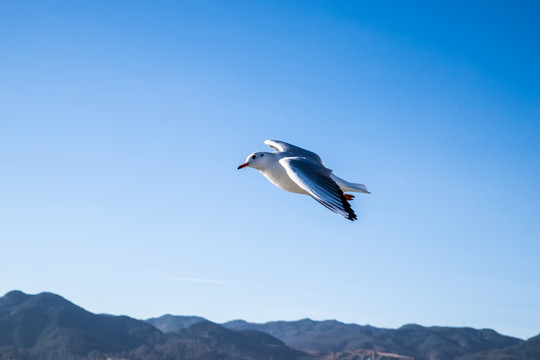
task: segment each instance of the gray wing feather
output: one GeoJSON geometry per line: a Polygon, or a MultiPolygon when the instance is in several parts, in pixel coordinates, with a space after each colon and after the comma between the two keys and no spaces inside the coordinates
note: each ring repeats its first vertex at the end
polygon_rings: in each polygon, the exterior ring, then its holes
{"type": "Polygon", "coordinates": [[[357,219],[356,215],[347,201],[342,191],[330,175],[332,171],[321,165],[300,157],[289,157],[279,160],[280,164],[285,168],[289,177],[318,202],[327,208],[352,221],[357,219]]]}
{"type": "Polygon", "coordinates": [[[282,141],[274,140],[266,140],[264,143],[279,152],[288,152],[295,156],[299,156],[309,158],[314,160],[322,164],[322,160],[317,154],[299,147],[282,141]]]}

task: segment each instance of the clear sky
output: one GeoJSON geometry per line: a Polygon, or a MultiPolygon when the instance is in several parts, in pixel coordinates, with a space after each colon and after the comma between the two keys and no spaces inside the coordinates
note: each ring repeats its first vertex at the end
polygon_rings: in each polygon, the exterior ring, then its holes
{"type": "Polygon", "coordinates": [[[55,292],[93,312],[145,318],[166,314],[197,315],[219,322],[240,318],[250,321],[328,319],[395,328],[407,323],[484,328],[527,339],[540,331],[540,5],[534,1],[393,2],[329,1],[87,1],[0,1],[0,193],[1,295],[16,288],[28,293],[55,292]],[[339,177],[366,184],[373,194],[357,196],[352,204],[360,220],[350,223],[308,197],[287,193],[273,186],[257,170],[236,168],[253,151],[266,151],[265,139],[283,140],[317,152],[339,177]]]}

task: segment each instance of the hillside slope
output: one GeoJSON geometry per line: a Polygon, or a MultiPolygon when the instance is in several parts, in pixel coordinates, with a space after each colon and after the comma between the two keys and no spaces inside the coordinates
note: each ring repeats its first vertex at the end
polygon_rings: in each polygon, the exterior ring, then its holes
{"type": "Polygon", "coordinates": [[[18,291],[13,291],[0,298],[0,359],[23,360],[104,360],[108,358],[121,358],[135,360],[229,360],[266,360],[270,358],[277,360],[301,360],[314,358],[304,353],[290,348],[278,339],[264,333],[255,331],[234,331],[207,321],[200,322],[177,332],[165,334],[146,322],[125,316],[98,315],[91,313],[59,296],[51,293],[28,295],[18,291]]]}

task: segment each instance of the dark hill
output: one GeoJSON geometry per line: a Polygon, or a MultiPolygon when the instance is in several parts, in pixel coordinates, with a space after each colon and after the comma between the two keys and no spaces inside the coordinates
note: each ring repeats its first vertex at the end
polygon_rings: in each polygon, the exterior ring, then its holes
{"type": "Polygon", "coordinates": [[[522,343],[503,349],[487,351],[471,355],[467,355],[459,358],[459,360],[536,360],[540,359],[540,334],[522,343]]]}
{"type": "Polygon", "coordinates": [[[240,358],[240,356],[246,359],[281,359],[285,360],[290,359],[307,358],[307,354],[292,349],[288,347],[281,341],[264,333],[256,331],[232,331],[222,326],[208,321],[204,321],[196,324],[186,329],[180,330],[177,334],[178,338],[184,341],[188,340],[196,342],[200,345],[212,349],[216,352],[215,359],[240,358]]]}
{"type": "Polygon", "coordinates": [[[354,324],[346,324],[333,320],[319,321],[315,321],[308,319],[304,319],[296,321],[277,321],[260,324],[249,323],[241,320],[235,320],[222,325],[233,330],[246,330],[248,329],[261,331],[276,337],[292,347],[304,350],[327,352],[340,352],[358,349],[369,349],[382,350],[379,343],[375,344],[374,334],[381,334],[381,338],[385,336],[385,343],[391,339],[385,335],[390,331],[383,329],[379,329],[369,326],[362,326],[354,324]]]}
{"type": "Polygon", "coordinates": [[[318,360],[304,353],[290,348],[279,340],[261,332],[253,331],[238,332],[227,329],[220,325],[207,321],[203,321],[174,333],[167,334],[168,340],[164,343],[153,346],[143,346],[131,351],[117,354],[118,358],[134,360],[175,360],[179,359],[186,360],[266,360],[270,359],[279,360],[318,360]]]}
{"type": "Polygon", "coordinates": [[[354,324],[345,324],[334,320],[322,321],[315,321],[308,319],[288,322],[284,321],[270,322],[262,324],[254,324],[239,320],[227,323],[223,325],[234,330],[242,330],[251,329],[265,332],[280,339],[290,346],[298,349],[332,353],[347,352],[360,349],[381,351],[395,353],[422,359],[452,360],[459,356],[487,350],[500,349],[518,344],[521,340],[499,334],[492,330],[477,330],[469,328],[434,327],[425,327],[417,325],[407,325],[397,329],[384,329],[354,324]]]}
{"type": "Polygon", "coordinates": [[[8,359],[15,360],[104,360],[108,358],[139,360],[215,360],[219,359],[256,360],[298,360],[312,357],[302,352],[291,349],[279,340],[269,335],[255,331],[246,331],[236,332],[207,321],[203,321],[174,333],[165,334],[146,322],[123,316],[101,315],[93,314],[57,295],[49,293],[43,293],[36,295],[28,295],[18,291],[13,291],[0,298],[0,360],[8,359]]]}
{"type": "Polygon", "coordinates": [[[455,359],[460,356],[486,350],[499,349],[518,344],[523,340],[502,335],[490,329],[482,329],[443,327],[424,327],[417,325],[406,325],[396,330],[393,335],[397,340],[411,349],[416,349],[413,356],[425,359],[438,359],[445,360],[455,359]]]}
{"type": "Polygon", "coordinates": [[[186,328],[194,324],[201,322],[206,321],[206,319],[201,317],[195,316],[176,316],[167,314],[160,317],[147,319],[146,322],[154,326],[160,330],[165,333],[178,331],[178,330],[186,328]]]}
{"type": "Polygon", "coordinates": [[[98,350],[102,352],[116,352],[135,348],[143,344],[154,343],[164,340],[164,335],[157,329],[144,322],[124,316],[95,315],[57,295],[49,293],[42,293],[34,296],[25,294],[19,291],[13,291],[0,298],[0,346],[30,350],[34,354],[62,351],[67,354],[86,355],[93,350],[98,350]]]}
{"type": "Polygon", "coordinates": [[[178,326],[180,330],[165,334],[146,322],[123,316],[101,315],[93,314],[57,295],[49,293],[29,295],[16,290],[0,298],[0,360],[50,360],[55,359],[78,360],[104,360],[108,358],[117,358],[135,360],[233,360],[287,360],[358,359],[373,350],[382,353],[391,353],[413,357],[418,360],[488,360],[525,360],[540,359],[540,335],[525,341],[501,335],[492,330],[478,330],[469,328],[427,327],[416,325],[407,325],[397,329],[382,329],[354,324],[345,324],[334,320],[324,321],[303,320],[287,322],[279,321],[262,324],[253,324],[240,320],[227,323],[223,326],[195,317],[163,317],[163,324],[178,326]],[[310,350],[309,355],[299,350],[310,350]]]}

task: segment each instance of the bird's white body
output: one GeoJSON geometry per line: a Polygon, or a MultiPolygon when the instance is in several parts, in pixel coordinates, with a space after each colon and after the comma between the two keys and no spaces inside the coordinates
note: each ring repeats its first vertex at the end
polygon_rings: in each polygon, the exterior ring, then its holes
{"type": "Polygon", "coordinates": [[[268,163],[266,167],[262,169],[258,169],[268,180],[278,187],[286,191],[301,194],[310,195],[296,183],[291,178],[287,173],[286,169],[280,164],[279,160],[287,156],[287,153],[264,153],[269,159],[273,157],[272,161],[268,161],[268,163]]]}
{"type": "Polygon", "coordinates": [[[318,155],[309,151],[281,141],[267,140],[266,144],[278,151],[276,152],[257,152],[249,155],[244,164],[240,165],[238,169],[245,167],[252,167],[258,170],[271,182],[276,186],[286,191],[311,196],[320,203],[331,210],[351,220],[356,220],[356,215],[346,200],[351,200],[354,196],[342,194],[345,191],[349,191],[365,193],[369,193],[365,185],[348,182],[332,174],[331,170],[326,167],[318,155]]]}

